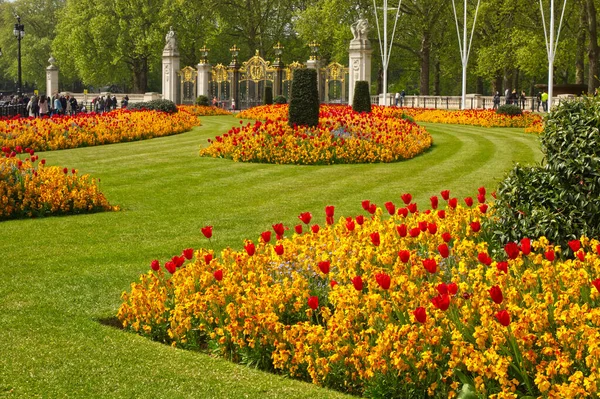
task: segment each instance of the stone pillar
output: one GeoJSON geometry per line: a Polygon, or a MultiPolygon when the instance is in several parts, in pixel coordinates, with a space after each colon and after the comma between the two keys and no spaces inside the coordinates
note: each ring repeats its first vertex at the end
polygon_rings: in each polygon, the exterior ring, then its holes
{"type": "Polygon", "coordinates": [[[165,38],[166,42],[162,56],[162,95],[163,99],[170,100],[178,104],[178,83],[177,74],[180,68],[180,55],[178,49],[175,33],[171,27],[165,38]]]}
{"type": "Polygon", "coordinates": [[[273,93],[274,97],[283,95],[283,80],[284,64],[280,60],[276,60],[274,64],[272,65],[275,70],[275,79],[273,83],[273,93]]]}
{"type": "Polygon", "coordinates": [[[51,56],[48,61],[50,64],[46,69],[46,91],[45,95],[48,97],[53,97],[51,96],[58,92],[59,88],[59,68],[53,64],[57,61],[51,56]]]}
{"type": "Polygon", "coordinates": [[[198,75],[197,80],[197,96],[203,95],[208,97],[210,93],[210,75],[212,72],[212,67],[210,64],[201,62],[197,66],[198,75]]]}
{"type": "Polygon", "coordinates": [[[360,24],[361,20],[360,20],[352,26],[352,31],[354,35],[354,39],[350,42],[349,53],[349,93],[348,100],[351,105],[353,101],[354,91],[356,81],[367,81],[370,88],[371,84],[371,62],[372,48],[370,42],[367,38],[367,32],[368,26],[360,24]]]}

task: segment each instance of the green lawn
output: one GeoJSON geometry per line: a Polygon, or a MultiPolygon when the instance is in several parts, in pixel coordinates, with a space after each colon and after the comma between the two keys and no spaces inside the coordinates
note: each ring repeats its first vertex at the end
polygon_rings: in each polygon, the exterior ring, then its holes
{"type": "Polygon", "coordinates": [[[422,209],[429,205],[428,198],[446,188],[459,198],[476,194],[477,187],[484,185],[491,191],[514,162],[532,163],[541,159],[537,136],[523,134],[521,129],[496,129],[434,124],[426,124],[436,143],[428,152],[410,161],[391,164],[321,166],[285,166],[235,163],[228,160],[197,157],[200,145],[239,122],[232,117],[204,117],[203,126],[185,134],[139,142],[39,153],[51,165],[67,166],[101,179],[101,188],[111,203],[121,205],[121,212],[0,222],[0,396],[30,398],[82,397],[213,398],[337,398],[343,395],[213,358],[201,353],[178,350],[102,324],[98,321],[116,315],[121,293],[147,269],[152,258],[165,261],[185,248],[212,245],[217,250],[227,246],[241,248],[243,238],[256,239],[260,233],[279,221],[291,227],[299,222],[297,215],[307,210],[313,213],[316,223],[324,223],[324,206],[336,205],[336,216],[362,214],[361,200],[368,199],[382,206],[386,200],[401,204],[400,195],[410,191],[422,209]],[[214,235],[211,245],[200,233],[201,226],[214,225],[214,235]]]}

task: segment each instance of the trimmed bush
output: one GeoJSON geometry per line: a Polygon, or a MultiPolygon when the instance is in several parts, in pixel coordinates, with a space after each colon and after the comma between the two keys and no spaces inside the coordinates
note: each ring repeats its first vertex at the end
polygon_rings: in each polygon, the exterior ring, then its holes
{"type": "Polygon", "coordinates": [[[141,109],[162,111],[168,113],[174,113],[178,112],[176,104],[169,100],[158,99],[160,100],[154,100],[147,102],[143,102],[135,103],[128,105],[128,109],[133,110],[141,110],[141,109]]]}
{"type": "Polygon", "coordinates": [[[294,71],[289,110],[289,122],[290,126],[298,125],[299,126],[307,126],[312,127],[317,126],[319,118],[319,100],[317,84],[317,71],[313,69],[297,69],[294,71]]]}
{"type": "Polygon", "coordinates": [[[371,113],[371,104],[369,88],[369,83],[366,81],[356,81],[355,86],[354,93],[354,97],[352,103],[352,107],[354,111],[359,112],[364,112],[371,113]]]}
{"type": "Polygon", "coordinates": [[[196,105],[203,106],[210,106],[209,100],[207,96],[203,95],[201,95],[197,97],[196,101],[196,105]]]}
{"type": "Polygon", "coordinates": [[[494,229],[495,235],[503,241],[514,241],[524,237],[534,237],[546,236],[552,243],[560,245],[566,250],[568,241],[578,239],[583,235],[590,237],[600,237],[600,102],[591,98],[585,98],[581,100],[562,102],[550,113],[541,140],[544,159],[542,165],[531,167],[522,167],[517,165],[504,181],[500,184],[496,206],[497,222],[494,229]]]}
{"type": "Polygon", "coordinates": [[[281,95],[280,95],[276,97],[275,96],[274,103],[277,104],[287,104],[287,98],[281,95]]]}
{"type": "Polygon", "coordinates": [[[510,104],[504,104],[498,108],[496,112],[499,114],[507,115],[512,116],[519,116],[523,114],[522,110],[521,109],[518,105],[510,104]]]}
{"type": "Polygon", "coordinates": [[[273,103],[273,91],[272,87],[268,86],[265,86],[264,91],[264,96],[263,105],[272,105],[273,103]]]}

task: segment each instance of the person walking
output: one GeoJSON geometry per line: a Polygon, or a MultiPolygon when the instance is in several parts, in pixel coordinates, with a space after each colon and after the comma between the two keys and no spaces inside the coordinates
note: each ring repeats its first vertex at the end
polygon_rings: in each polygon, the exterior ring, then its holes
{"type": "Polygon", "coordinates": [[[400,94],[397,92],[396,91],[395,98],[395,105],[397,108],[400,100],[400,94]]]}
{"type": "Polygon", "coordinates": [[[542,106],[543,108],[543,112],[548,112],[548,93],[544,90],[541,96],[542,106]]]}
{"type": "Polygon", "coordinates": [[[57,94],[54,98],[53,106],[54,114],[58,114],[58,115],[62,114],[62,110],[63,110],[60,98],[57,94]]]}
{"type": "Polygon", "coordinates": [[[41,117],[47,116],[49,112],[48,101],[46,95],[41,95],[38,102],[39,109],[39,113],[41,117]]]}
{"type": "Polygon", "coordinates": [[[519,101],[520,103],[521,109],[525,109],[526,94],[525,91],[522,90],[519,97],[519,101]]]}
{"type": "Polygon", "coordinates": [[[540,112],[540,107],[542,102],[541,97],[541,92],[538,91],[536,98],[537,108],[537,112],[540,112]]]}
{"type": "Polygon", "coordinates": [[[493,109],[497,110],[500,104],[500,95],[498,91],[497,90],[493,98],[493,109]]]}
{"type": "Polygon", "coordinates": [[[403,107],[405,103],[405,97],[406,95],[405,90],[402,90],[400,94],[400,106],[403,107]]]}

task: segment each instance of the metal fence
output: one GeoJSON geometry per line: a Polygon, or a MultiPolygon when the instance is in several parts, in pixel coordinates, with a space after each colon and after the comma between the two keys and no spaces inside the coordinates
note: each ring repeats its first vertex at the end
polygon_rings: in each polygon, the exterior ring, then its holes
{"type": "Polygon", "coordinates": [[[14,117],[18,115],[25,117],[28,117],[27,109],[25,104],[13,104],[8,103],[4,104],[0,104],[0,117],[14,117]]]}

